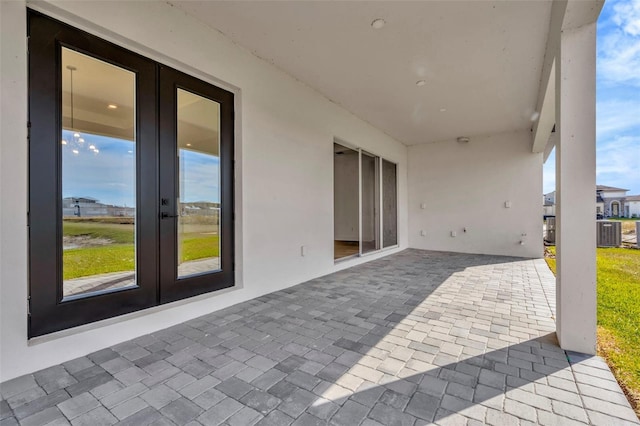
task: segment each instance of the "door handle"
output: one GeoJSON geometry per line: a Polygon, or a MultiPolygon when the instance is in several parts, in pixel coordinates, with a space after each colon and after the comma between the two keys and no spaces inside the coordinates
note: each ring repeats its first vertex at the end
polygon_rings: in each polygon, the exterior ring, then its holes
{"type": "Polygon", "coordinates": [[[162,212],[160,215],[161,220],[162,219],[171,218],[176,218],[180,216],[178,215],[170,215],[170,214],[166,212],[162,212]]]}

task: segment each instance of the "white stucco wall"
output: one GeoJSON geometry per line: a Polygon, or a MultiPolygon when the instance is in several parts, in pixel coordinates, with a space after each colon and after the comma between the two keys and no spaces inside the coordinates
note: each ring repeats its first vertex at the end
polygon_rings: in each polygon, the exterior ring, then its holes
{"type": "Polygon", "coordinates": [[[624,204],[628,206],[629,206],[629,216],[634,218],[633,214],[637,215],[634,217],[640,217],[640,201],[628,201],[624,204]]]}
{"type": "Polygon", "coordinates": [[[27,104],[26,9],[23,1],[4,1],[0,3],[1,29],[1,85],[2,101],[0,135],[0,381],[84,355],[92,351],[193,318],[243,301],[406,248],[408,244],[407,181],[407,148],[294,79],[231,42],[220,33],[204,25],[164,2],[82,2],[35,3],[37,9],[149,57],[237,92],[237,132],[237,289],[195,298],[78,328],[27,342],[27,151],[26,136],[27,104]],[[333,258],[333,142],[336,137],[398,163],[399,195],[399,248],[382,254],[335,264],[333,258]],[[301,256],[301,245],[306,247],[306,256],[301,256]]]}
{"type": "Polygon", "coordinates": [[[470,143],[460,143],[455,140],[409,147],[409,240],[411,248],[530,257],[542,257],[542,217],[540,210],[540,195],[542,191],[542,154],[531,154],[531,137],[529,131],[481,137],[472,137],[470,143]],[[451,237],[451,231],[457,232],[457,237],[451,237]],[[505,207],[506,202],[512,203],[510,208],[505,207]],[[420,208],[423,202],[426,208],[420,208]]]}
{"type": "Polygon", "coordinates": [[[602,191],[601,193],[602,197],[606,199],[615,198],[622,198],[626,196],[626,191],[602,191]]]}

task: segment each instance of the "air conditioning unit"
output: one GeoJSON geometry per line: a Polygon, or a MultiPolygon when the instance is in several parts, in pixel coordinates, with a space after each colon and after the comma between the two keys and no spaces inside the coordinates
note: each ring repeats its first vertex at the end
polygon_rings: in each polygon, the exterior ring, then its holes
{"type": "Polygon", "coordinates": [[[546,226],[545,241],[549,243],[555,244],[556,236],[556,220],[555,216],[550,216],[546,218],[546,226]]]}
{"type": "Polygon", "coordinates": [[[619,247],[622,242],[622,232],[621,222],[613,221],[601,220],[596,221],[597,231],[597,247],[619,247]]]}

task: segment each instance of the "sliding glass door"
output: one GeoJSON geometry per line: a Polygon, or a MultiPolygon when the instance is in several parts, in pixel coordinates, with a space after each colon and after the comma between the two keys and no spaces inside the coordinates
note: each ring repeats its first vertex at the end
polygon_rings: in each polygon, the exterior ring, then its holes
{"type": "Polygon", "coordinates": [[[369,253],[378,250],[380,246],[380,189],[379,158],[361,150],[361,193],[360,191],[362,224],[361,233],[361,253],[369,253]]]}
{"type": "Polygon", "coordinates": [[[357,148],[350,148],[341,143],[334,143],[334,260],[371,253],[381,249],[397,245],[397,168],[396,164],[357,148]]]}
{"type": "Polygon", "coordinates": [[[353,256],[360,253],[360,232],[359,181],[359,152],[355,150],[334,142],[334,259],[338,259],[353,256]]]}

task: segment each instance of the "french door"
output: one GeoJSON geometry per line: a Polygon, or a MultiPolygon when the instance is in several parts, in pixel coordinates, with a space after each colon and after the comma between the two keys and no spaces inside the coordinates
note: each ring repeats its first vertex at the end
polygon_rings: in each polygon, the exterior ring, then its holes
{"type": "Polygon", "coordinates": [[[30,10],[29,15],[29,303],[29,336],[33,337],[227,287],[234,286],[233,246],[233,94],[30,10]]]}

